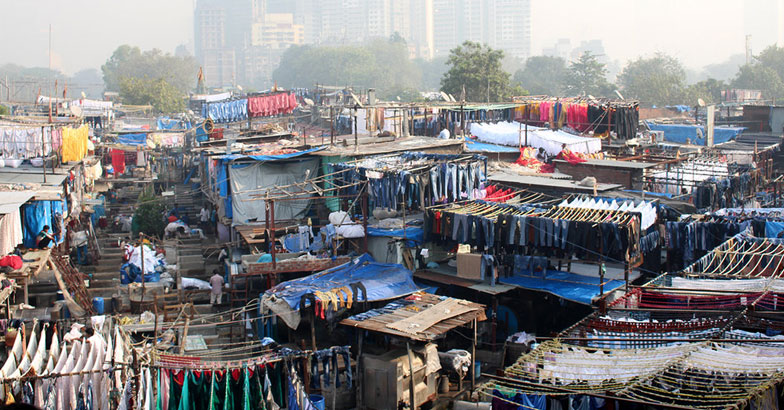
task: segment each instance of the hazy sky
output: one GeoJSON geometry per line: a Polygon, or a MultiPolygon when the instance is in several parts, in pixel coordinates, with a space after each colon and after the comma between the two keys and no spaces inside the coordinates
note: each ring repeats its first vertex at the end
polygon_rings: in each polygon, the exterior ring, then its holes
{"type": "MultiPolygon", "coordinates": [[[[662,51],[677,57],[689,68],[698,69],[707,64],[722,62],[730,55],[745,52],[745,34],[752,34],[752,50],[756,52],[780,39],[784,23],[784,0],[536,0],[532,0],[532,44],[534,53],[539,53],[543,47],[550,47],[560,38],[569,38],[573,46],[579,45],[581,40],[602,39],[609,58],[623,64],[629,59],[662,51]]],[[[146,49],[156,47],[171,53],[178,44],[192,44],[193,0],[0,0],[4,19],[0,27],[0,64],[7,63],[44,67],[48,65],[48,26],[52,24],[53,42],[53,67],[70,74],[85,68],[99,68],[119,44],[131,44],[146,49]]]]}

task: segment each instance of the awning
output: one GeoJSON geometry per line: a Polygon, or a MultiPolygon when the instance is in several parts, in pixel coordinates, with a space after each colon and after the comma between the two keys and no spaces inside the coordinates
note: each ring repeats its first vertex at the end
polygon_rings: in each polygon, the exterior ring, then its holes
{"type": "MultiPolygon", "coordinates": [[[[546,275],[542,277],[532,276],[517,276],[505,278],[498,278],[501,283],[517,286],[521,288],[547,292],[567,300],[587,305],[591,305],[593,298],[600,296],[600,281],[598,277],[585,276],[571,273],[553,270],[548,270],[546,275]]],[[[621,280],[606,280],[604,283],[603,292],[607,293],[624,285],[626,283],[621,280]]]]}

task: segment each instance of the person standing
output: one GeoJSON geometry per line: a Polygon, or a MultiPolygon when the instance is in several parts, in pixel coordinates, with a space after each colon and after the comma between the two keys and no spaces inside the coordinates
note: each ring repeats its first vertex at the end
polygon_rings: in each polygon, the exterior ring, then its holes
{"type": "Polygon", "coordinates": [[[210,302],[212,305],[221,304],[222,302],[222,293],[225,282],[223,277],[219,274],[217,270],[213,270],[213,275],[209,280],[211,287],[210,302]]]}
{"type": "Polygon", "coordinates": [[[81,230],[74,233],[72,239],[74,248],[76,246],[77,258],[77,263],[83,265],[87,265],[88,245],[88,236],[86,230],[81,230]]]}
{"type": "Polygon", "coordinates": [[[200,228],[205,232],[209,232],[209,227],[210,213],[207,208],[206,206],[202,206],[202,207],[199,213],[200,223],[200,228]]]}

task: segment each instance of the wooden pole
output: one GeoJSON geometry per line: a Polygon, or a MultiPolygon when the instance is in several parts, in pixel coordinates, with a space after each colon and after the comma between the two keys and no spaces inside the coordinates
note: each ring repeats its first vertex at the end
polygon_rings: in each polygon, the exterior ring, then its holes
{"type": "Polygon", "coordinates": [[[409,376],[410,374],[409,383],[409,398],[410,402],[409,409],[416,410],[418,406],[416,405],[415,396],[414,366],[413,363],[413,353],[410,346],[410,342],[407,341],[406,344],[407,352],[409,367],[409,376]]]}
{"type": "Polygon", "coordinates": [[[477,319],[475,318],[472,322],[473,333],[471,349],[471,367],[470,371],[471,377],[471,391],[475,390],[475,386],[477,377],[476,370],[476,355],[477,333],[477,319]]]}
{"type": "Polygon", "coordinates": [[[45,127],[41,127],[42,137],[42,154],[43,162],[42,166],[43,174],[43,182],[45,183],[47,182],[46,173],[46,156],[44,155],[45,151],[45,127]]]}
{"type": "MultiPolygon", "coordinates": [[[[357,389],[356,393],[357,409],[360,410],[364,410],[363,389],[363,380],[362,355],[363,339],[362,335],[364,331],[355,327],[355,331],[357,332],[357,349],[356,364],[357,372],[356,370],[357,389]]],[[[348,365],[350,366],[350,362],[348,365]]]]}

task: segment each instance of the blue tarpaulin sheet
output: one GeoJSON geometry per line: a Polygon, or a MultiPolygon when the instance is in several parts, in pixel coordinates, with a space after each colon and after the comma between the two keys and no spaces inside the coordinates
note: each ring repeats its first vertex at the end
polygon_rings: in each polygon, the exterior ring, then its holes
{"type": "MultiPolygon", "coordinates": [[[[600,281],[598,277],[592,277],[554,270],[548,270],[545,277],[531,276],[517,276],[505,278],[499,278],[500,282],[505,284],[512,285],[527,289],[544,291],[573,302],[590,305],[593,298],[600,295],[599,288],[600,281]]],[[[624,281],[620,280],[608,280],[604,285],[604,292],[606,293],[624,285],[624,281]]]]}
{"type": "Polygon", "coordinates": [[[300,310],[301,296],[317,291],[329,291],[358,282],[363,284],[368,293],[367,298],[369,302],[394,298],[409,294],[419,289],[414,282],[412,272],[399,264],[384,264],[375,262],[370,255],[365,254],[347,263],[306,277],[284,282],[265,292],[265,296],[274,296],[284,300],[294,310],[300,310]]]}
{"type": "Polygon", "coordinates": [[[172,119],[167,116],[162,116],[157,118],[157,130],[177,130],[181,129],[186,130],[191,128],[190,122],[186,120],[172,119]]]}
{"type": "Polygon", "coordinates": [[[47,224],[50,228],[49,232],[53,234],[57,244],[62,243],[65,236],[65,229],[62,222],[65,215],[66,214],[63,201],[57,201],[41,200],[22,205],[22,214],[24,215],[23,224],[24,246],[30,248],[36,248],[36,237],[47,224]]]}
{"type": "Polygon", "coordinates": [[[146,144],[147,137],[147,133],[138,133],[136,134],[122,134],[118,135],[118,143],[126,145],[142,145],[146,144]]]}
{"type": "Polygon", "coordinates": [[[272,161],[288,159],[293,158],[304,155],[314,152],[322,150],[328,148],[325,146],[321,146],[323,147],[318,147],[309,149],[304,151],[300,151],[292,153],[276,155],[243,155],[237,154],[225,155],[218,157],[220,160],[227,161],[239,159],[250,159],[258,161],[272,161]]]}
{"type": "Polygon", "coordinates": [[[422,227],[406,227],[406,229],[387,229],[368,226],[367,232],[368,236],[383,237],[388,237],[403,238],[407,240],[409,246],[416,246],[416,243],[424,243],[424,232],[422,227]]]}
{"type": "MultiPolygon", "coordinates": [[[[666,140],[672,142],[684,144],[689,140],[691,144],[698,145],[705,145],[707,134],[703,126],[680,124],[658,124],[646,122],[649,128],[654,131],[663,131],[666,140]],[[702,138],[697,138],[697,132],[698,128],[702,134],[702,138]]],[[[718,144],[726,142],[735,138],[747,128],[743,127],[714,127],[714,143],[718,144]]]]}
{"type": "Polygon", "coordinates": [[[494,152],[501,153],[512,152],[516,153],[519,152],[517,148],[486,143],[476,141],[468,137],[465,137],[465,147],[467,152],[494,152]]]}

